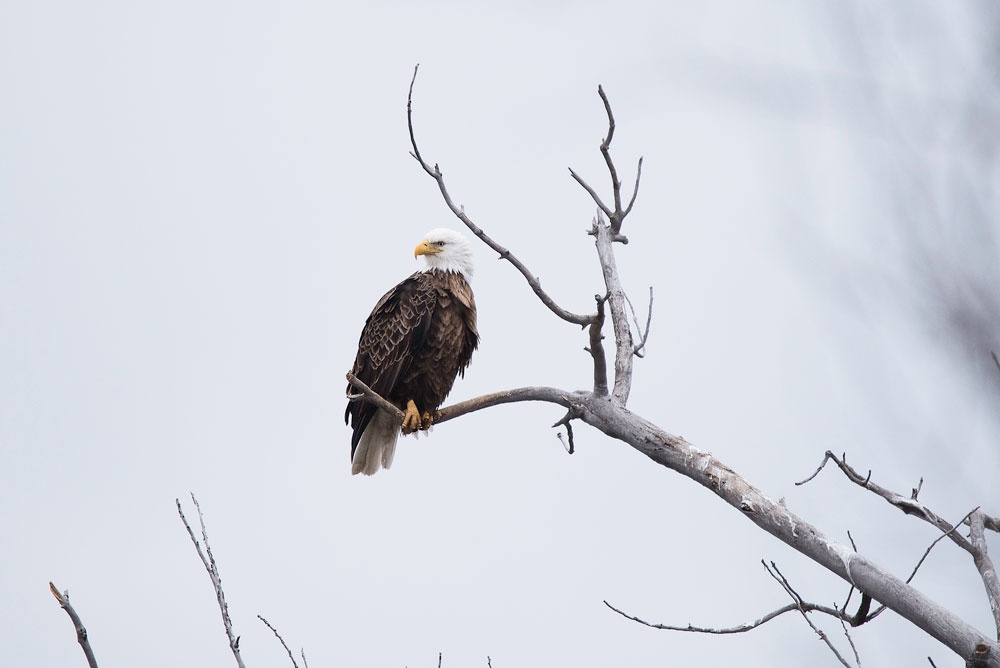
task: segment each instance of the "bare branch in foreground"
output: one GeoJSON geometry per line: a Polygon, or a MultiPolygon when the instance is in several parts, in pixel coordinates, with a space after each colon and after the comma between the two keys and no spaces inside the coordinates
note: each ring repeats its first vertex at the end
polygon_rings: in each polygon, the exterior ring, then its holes
{"type": "Polygon", "coordinates": [[[434,178],[445,201],[451,211],[480,239],[499,254],[500,259],[508,260],[522,275],[535,294],[552,312],[565,321],[584,326],[589,325],[596,316],[575,314],[560,307],[541,287],[539,279],[517,258],[508,250],[493,240],[466,215],[463,208],[454,203],[445,185],[443,174],[437,164],[432,167],[423,159],[416,142],[412,119],[412,93],[419,66],[417,65],[414,70],[409,89],[407,104],[407,117],[410,140],[413,150],[411,154],[418,162],[427,174],[434,178]]]}
{"type": "Polygon", "coordinates": [[[990,607],[998,634],[1000,640],[1000,584],[994,564],[988,555],[984,534],[984,520],[982,512],[977,509],[970,514],[970,538],[973,548],[973,559],[985,586],[990,607]]]}
{"type": "MultiPolygon", "coordinates": [[[[263,622],[272,632],[279,641],[291,660],[293,668],[299,668],[292,652],[280,634],[273,625],[270,624],[267,619],[258,614],[257,616],[259,620],[263,622]]],[[[303,651],[303,661],[305,660],[303,651]]]]}
{"type": "Polygon", "coordinates": [[[203,517],[198,501],[192,492],[191,498],[197,510],[203,539],[205,546],[205,552],[202,548],[183,512],[179,499],[175,499],[177,511],[202,562],[209,574],[215,590],[229,644],[239,668],[245,668],[239,649],[239,637],[234,635],[217,565],[211,550],[203,517]]]}
{"type": "Polygon", "coordinates": [[[352,394],[348,396],[351,401],[365,400],[376,405],[380,409],[394,415],[401,424],[405,416],[403,411],[373,390],[365,383],[349,372],[346,377],[348,381],[351,385],[359,390],[360,394],[352,394]]]}
{"type": "Polygon", "coordinates": [[[97,668],[98,666],[96,659],[89,641],[89,636],[78,614],[70,603],[68,590],[61,593],[53,583],[49,582],[51,592],[56,599],[69,616],[73,624],[77,634],[77,639],[87,659],[90,668],[97,668]]]}

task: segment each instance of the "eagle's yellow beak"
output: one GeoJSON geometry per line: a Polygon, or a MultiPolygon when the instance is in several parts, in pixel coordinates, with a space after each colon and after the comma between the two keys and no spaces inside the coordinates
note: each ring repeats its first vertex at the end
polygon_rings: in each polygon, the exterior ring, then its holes
{"type": "Polygon", "coordinates": [[[414,251],[414,259],[421,255],[430,255],[440,253],[441,250],[432,246],[426,239],[417,245],[414,251]]]}

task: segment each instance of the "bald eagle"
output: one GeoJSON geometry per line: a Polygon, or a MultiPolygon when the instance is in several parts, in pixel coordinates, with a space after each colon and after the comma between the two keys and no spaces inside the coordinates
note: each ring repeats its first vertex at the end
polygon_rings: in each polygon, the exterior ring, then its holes
{"type": "MultiPolygon", "coordinates": [[[[458,374],[463,374],[478,343],[475,300],[469,283],[473,273],[471,246],[462,234],[448,229],[434,229],[415,247],[414,258],[423,255],[427,266],[399,283],[381,298],[369,316],[362,331],[352,373],[377,393],[405,412],[402,425],[396,417],[363,400],[349,401],[345,415],[354,431],[351,442],[352,473],[370,475],[391,465],[399,433],[409,434],[431,426],[435,413],[450,391],[458,374]]],[[[356,392],[349,384],[348,395],[356,392]]]]}

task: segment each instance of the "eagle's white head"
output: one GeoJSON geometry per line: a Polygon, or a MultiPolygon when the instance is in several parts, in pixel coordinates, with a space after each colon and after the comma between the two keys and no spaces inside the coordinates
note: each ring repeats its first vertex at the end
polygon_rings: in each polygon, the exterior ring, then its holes
{"type": "Polygon", "coordinates": [[[461,274],[467,281],[471,281],[473,273],[472,248],[467,239],[461,234],[453,230],[445,228],[439,228],[429,231],[424,240],[417,245],[414,252],[414,257],[424,256],[428,270],[434,269],[461,274]]]}

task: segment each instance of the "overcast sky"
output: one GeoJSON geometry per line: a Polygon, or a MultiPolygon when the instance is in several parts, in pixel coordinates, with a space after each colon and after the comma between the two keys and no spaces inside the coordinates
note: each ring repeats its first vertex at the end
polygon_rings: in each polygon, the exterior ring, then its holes
{"type": "MultiPolygon", "coordinates": [[[[247,666],[290,665],[257,613],[267,617],[315,668],[347,666],[443,666],[544,667],[833,665],[833,658],[801,619],[786,616],[749,635],[723,637],[676,634],[639,627],[604,608],[603,599],[653,622],[734,626],[788,602],[759,564],[773,559],[806,599],[830,605],[847,595],[845,585],[756,528],[708,492],[581,424],[569,457],[549,427],[563,411],[533,404],[498,407],[443,425],[426,438],[402,440],[392,469],[370,478],[351,477],[343,389],[364,320],[380,295],[417,268],[411,250],[430,228],[460,225],[408,152],[405,95],[416,62],[415,123],[423,154],[444,169],[453,198],[499,242],[518,254],[561,306],[583,313],[603,288],[588,228],[595,206],[567,174],[570,166],[605,193],[608,181],[598,147],[607,125],[596,87],[605,86],[619,123],[612,152],[626,184],[645,155],[641,192],[617,258],[624,283],[639,309],[652,285],[656,299],[648,355],[637,363],[629,408],[716,456],[838,542],[851,535],[866,554],[904,578],[937,534],[828,471],[806,487],[795,487],[831,448],[902,494],[924,477],[921,499],[954,522],[980,503],[994,515],[1000,464],[994,402],[953,356],[944,355],[876,270],[897,271],[887,247],[899,218],[897,182],[921,165],[898,156],[892,128],[933,165],[963,159],[927,108],[961,109],[988,50],[982,4],[913,2],[878,11],[810,2],[596,3],[230,3],[8,3],[0,9],[0,642],[2,665],[85,666],[69,620],[47,591],[49,581],[70,592],[102,666],[232,666],[211,585],[176,515],[173,499],[195,492],[202,505],[247,666]]],[[[451,400],[524,384],[586,389],[591,378],[584,334],[550,315],[511,267],[477,244],[475,282],[482,344],[451,400]]],[[[992,619],[972,563],[944,542],[914,581],[929,595],[988,633],[992,619]]],[[[865,665],[958,665],[947,649],[888,613],[853,633],[865,665]]],[[[996,181],[984,200],[997,221],[996,181]]],[[[996,98],[974,101],[998,118],[996,98]]],[[[846,650],[839,626],[826,626],[846,650]]]]}

